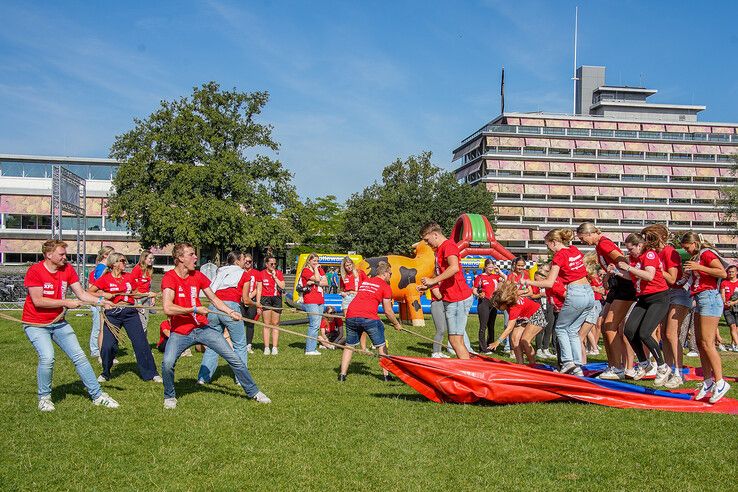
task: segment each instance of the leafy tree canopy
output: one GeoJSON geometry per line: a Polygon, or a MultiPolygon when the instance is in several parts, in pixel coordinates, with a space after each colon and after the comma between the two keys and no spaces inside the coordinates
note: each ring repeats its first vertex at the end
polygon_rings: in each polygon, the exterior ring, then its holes
{"type": "Polygon", "coordinates": [[[463,213],[477,213],[485,215],[493,222],[493,196],[482,186],[473,186],[459,183],[453,174],[445,171],[431,163],[431,152],[425,152],[417,156],[409,156],[405,161],[399,159],[383,169],[381,183],[376,182],[359,193],[353,195],[347,200],[343,230],[339,236],[345,249],[352,249],[365,256],[379,256],[392,253],[407,254],[413,244],[419,240],[419,229],[425,223],[432,220],[438,222],[449,236],[456,219],[463,213]]]}
{"type": "Polygon", "coordinates": [[[315,251],[326,252],[337,252],[339,247],[339,235],[343,229],[344,211],[343,205],[339,203],[334,195],[329,195],[313,199],[306,199],[300,210],[300,231],[302,236],[301,245],[291,251],[295,254],[315,251]]]}
{"type": "MultiPolygon", "coordinates": [[[[732,221],[734,230],[733,233],[738,235],[738,224],[735,223],[738,218],[738,185],[734,185],[721,189],[721,196],[723,204],[725,207],[723,221],[732,221]]],[[[738,153],[732,156],[734,163],[732,167],[732,176],[738,176],[738,153]]]]}
{"type": "Polygon", "coordinates": [[[209,82],[193,89],[192,95],[173,101],[162,101],[159,108],[143,120],[135,119],[133,129],[116,137],[109,155],[122,162],[113,181],[114,190],[107,206],[111,217],[125,221],[144,246],[161,246],[175,242],[187,241],[195,245],[221,248],[262,246],[281,250],[286,242],[295,241],[297,217],[294,212],[298,199],[292,181],[292,176],[280,162],[258,154],[246,155],[257,146],[277,151],[279,145],[271,138],[272,126],[255,122],[268,100],[268,92],[247,93],[221,90],[217,83],[209,82]]]}

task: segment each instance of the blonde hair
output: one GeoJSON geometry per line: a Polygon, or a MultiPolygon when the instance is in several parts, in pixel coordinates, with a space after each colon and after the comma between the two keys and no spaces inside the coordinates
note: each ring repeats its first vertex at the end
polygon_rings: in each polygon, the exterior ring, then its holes
{"type": "Polygon", "coordinates": [[[502,306],[510,306],[516,303],[519,298],[519,290],[516,283],[508,281],[503,281],[495,291],[491,300],[493,306],[499,309],[502,306]]]}
{"type": "Polygon", "coordinates": [[[184,242],[174,244],[172,251],[172,256],[175,261],[176,265],[179,261],[179,257],[183,255],[186,248],[190,248],[194,249],[191,243],[184,242]]]}
{"type": "Polygon", "coordinates": [[[103,259],[115,251],[113,247],[109,246],[102,246],[98,252],[97,255],[96,259],[96,263],[101,263],[103,259]]]}
{"type": "Polygon", "coordinates": [[[148,256],[154,254],[150,251],[143,251],[140,255],[138,263],[139,268],[149,277],[151,277],[153,272],[153,266],[147,265],[145,261],[148,256]]]}
{"type": "Polygon", "coordinates": [[[600,268],[596,252],[592,251],[593,252],[589,252],[583,256],[583,262],[587,271],[588,275],[592,276],[597,274],[600,268]]]}
{"type": "Polygon", "coordinates": [[[59,247],[67,248],[67,243],[63,241],[59,240],[48,240],[43,243],[42,248],[42,254],[46,255],[48,253],[55,251],[59,247]]]}
{"type": "Polygon", "coordinates": [[[555,229],[550,231],[545,235],[544,240],[551,242],[559,242],[566,245],[570,244],[575,234],[569,229],[555,229]]]}
{"type": "Polygon", "coordinates": [[[356,272],[356,266],[354,262],[349,256],[345,256],[342,260],[340,267],[340,275],[342,279],[345,279],[348,274],[345,268],[346,263],[351,262],[354,266],[354,272],[356,272]]]}
{"type": "Polygon", "coordinates": [[[121,253],[113,252],[107,257],[106,264],[106,268],[103,274],[107,273],[112,272],[113,266],[122,259],[127,258],[121,253]]]}
{"type": "Polygon", "coordinates": [[[601,234],[600,228],[597,228],[595,224],[591,222],[584,222],[578,226],[577,230],[577,234],[588,234],[592,233],[597,234],[601,234]]]}
{"type": "Polygon", "coordinates": [[[689,231],[681,237],[680,243],[683,245],[686,244],[694,243],[698,245],[698,249],[708,248],[712,248],[715,246],[713,244],[705,239],[701,233],[696,233],[692,231],[689,231]]]}
{"type": "Polygon", "coordinates": [[[312,259],[319,258],[319,256],[317,253],[313,252],[309,254],[306,260],[306,263],[310,262],[312,259]]]}

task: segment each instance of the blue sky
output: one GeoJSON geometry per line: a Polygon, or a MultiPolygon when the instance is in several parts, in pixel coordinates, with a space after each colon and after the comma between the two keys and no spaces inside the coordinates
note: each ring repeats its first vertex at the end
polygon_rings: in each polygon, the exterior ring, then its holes
{"type": "Polygon", "coordinates": [[[131,128],[133,117],[146,117],[160,101],[189,94],[193,86],[210,80],[245,91],[268,90],[272,96],[261,121],[271,123],[281,147],[278,157],[293,173],[301,196],[338,195],[341,200],[379,178],[381,169],[396,158],[431,150],[437,165],[451,170],[451,151],[460,141],[499,113],[499,67],[506,67],[506,110],[571,112],[574,5],[580,5],[579,64],[607,65],[607,83],[649,86],[660,90],[652,101],[707,105],[701,121],[738,121],[738,53],[738,2],[532,1],[499,1],[438,2],[431,1],[241,2],[226,0],[163,2],[17,2],[6,0],[0,3],[0,153],[88,156],[106,156],[115,136],[131,128]]]}

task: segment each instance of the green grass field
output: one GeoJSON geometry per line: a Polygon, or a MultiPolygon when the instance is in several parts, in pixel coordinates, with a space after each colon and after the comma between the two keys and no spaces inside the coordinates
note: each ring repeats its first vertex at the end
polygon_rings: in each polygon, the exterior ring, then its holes
{"type": "MultiPolygon", "coordinates": [[[[161,385],[142,382],[136,374],[132,348],[121,354],[112,380],[103,386],[123,406],[117,411],[92,406],[69,360],[57,350],[53,397],[57,411],[46,415],[36,410],[36,354],[17,323],[0,321],[2,391],[0,489],[5,490],[297,490],[503,490],[721,490],[738,490],[738,420],[735,416],[620,410],[570,403],[503,406],[439,404],[428,401],[402,382],[384,383],[376,359],[355,355],[347,383],[336,383],[340,351],[330,351],[317,358],[302,356],[303,339],[282,335],[280,356],[264,356],[258,351],[250,357],[249,368],[260,387],[274,402],[263,406],[244,398],[223,361],[213,383],[203,387],[195,384],[200,355],[180,359],[177,370],[178,409],[165,412],[161,385]]],[[[391,353],[428,356],[431,345],[410,335],[387,330],[391,353]]],[[[83,346],[87,347],[90,317],[69,317],[83,346]]],[[[726,375],[738,374],[738,354],[726,353],[723,358],[726,375]]],[[[154,342],[161,316],[151,317],[149,339],[154,342]]],[[[470,317],[469,333],[476,333],[477,319],[470,317]]],[[[428,325],[422,332],[430,336],[434,329],[428,325]]],[[[727,396],[738,397],[738,386],[727,396]]],[[[154,351],[158,364],[162,355],[154,351]]]]}

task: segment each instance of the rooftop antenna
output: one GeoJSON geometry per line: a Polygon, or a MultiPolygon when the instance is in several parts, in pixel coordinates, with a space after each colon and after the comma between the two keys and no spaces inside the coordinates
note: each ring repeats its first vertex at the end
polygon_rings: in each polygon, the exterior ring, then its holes
{"type": "Polygon", "coordinates": [[[578,78],[576,73],[577,67],[577,51],[578,29],[578,5],[575,8],[575,20],[574,43],[574,55],[573,78],[572,76],[573,84],[573,109],[572,114],[576,114],[576,96],[577,92],[576,90],[578,78]]]}

